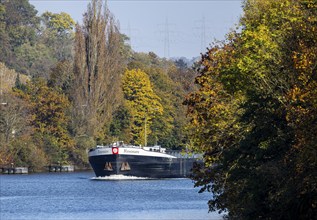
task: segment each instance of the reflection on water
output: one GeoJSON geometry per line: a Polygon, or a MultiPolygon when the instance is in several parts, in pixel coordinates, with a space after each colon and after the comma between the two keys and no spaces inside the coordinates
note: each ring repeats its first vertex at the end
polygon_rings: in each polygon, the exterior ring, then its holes
{"type": "Polygon", "coordinates": [[[208,213],[208,209],[207,202],[210,194],[199,194],[197,189],[193,188],[193,184],[191,180],[187,179],[128,179],[124,177],[95,178],[93,172],[77,172],[73,173],[52,173],[21,175],[0,175],[0,219],[78,219],[170,219],[221,219],[220,215],[216,213],[208,213]],[[116,181],[121,178],[125,181],[116,181]]]}

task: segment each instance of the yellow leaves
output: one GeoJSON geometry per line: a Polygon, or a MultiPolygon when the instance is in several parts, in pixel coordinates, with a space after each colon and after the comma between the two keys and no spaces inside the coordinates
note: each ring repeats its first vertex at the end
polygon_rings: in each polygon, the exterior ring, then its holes
{"type": "Polygon", "coordinates": [[[306,0],[302,3],[304,3],[308,9],[317,9],[317,4],[316,0],[306,0]]]}
{"type": "MultiPolygon", "coordinates": [[[[297,134],[301,134],[303,132],[302,129],[309,129],[309,127],[305,127],[307,123],[310,123],[311,119],[309,118],[314,118],[316,113],[315,111],[316,107],[317,92],[317,87],[316,83],[304,88],[300,88],[296,86],[290,90],[286,98],[287,98],[289,104],[287,107],[287,111],[286,118],[290,125],[295,129],[297,134]]],[[[298,143],[304,142],[300,140],[298,136],[297,138],[298,143]]]]}
{"type": "Polygon", "coordinates": [[[148,75],[140,70],[127,70],[124,75],[122,79],[122,84],[124,95],[127,100],[133,100],[137,99],[142,96],[146,96],[149,93],[153,93],[149,77],[148,75]]]}
{"type": "Polygon", "coordinates": [[[312,51],[306,50],[305,52],[305,50],[301,52],[303,53],[293,52],[293,57],[294,64],[296,69],[306,71],[304,70],[310,69],[312,68],[314,64],[314,60],[316,59],[316,54],[312,53],[312,51]]]}
{"type": "MultiPolygon", "coordinates": [[[[232,53],[232,61],[226,57],[229,53],[222,52],[225,48],[218,48],[209,52],[203,63],[207,68],[202,70],[198,82],[201,87],[188,101],[190,112],[189,116],[192,121],[192,137],[195,149],[205,152],[204,159],[205,163],[203,168],[211,173],[205,172],[203,178],[212,179],[216,197],[212,202],[214,207],[222,202],[233,201],[230,211],[234,210],[233,215],[248,210],[241,218],[249,216],[249,207],[242,202],[236,202],[234,198],[241,198],[242,193],[235,197],[235,192],[240,192],[246,189],[251,197],[260,197],[258,187],[261,179],[266,180],[268,176],[285,176],[285,170],[292,179],[297,181],[296,186],[308,198],[311,192],[316,193],[316,189],[312,187],[302,190],[303,184],[302,177],[310,178],[310,187],[315,185],[315,178],[311,178],[311,174],[316,171],[317,91],[316,64],[317,64],[316,35],[313,31],[315,11],[309,11],[303,6],[304,0],[253,0],[249,0],[245,9],[247,17],[243,18],[244,26],[239,37],[235,39],[236,53],[232,53]],[[230,93],[225,85],[230,77],[234,77],[237,83],[241,83],[241,93],[237,96],[237,89],[230,93]],[[211,161],[215,161],[218,167],[212,167],[211,161]],[[238,203],[242,209],[234,208],[238,203]],[[247,182],[235,184],[241,180],[247,182]],[[241,190],[237,190],[237,186],[241,186],[241,190]],[[251,188],[257,189],[252,192],[251,188]]],[[[279,199],[294,188],[278,178],[275,182],[275,189],[266,191],[278,199],[273,201],[271,195],[267,195],[267,208],[271,208],[273,203],[280,207],[288,207],[290,201],[296,203],[298,194],[286,202],[279,199]]],[[[265,209],[254,217],[264,216],[268,213],[265,209]]],[[[285,208],[279,214],[263,217],[272,219],[284,212],[285,208]]],[[[244,197],[250,204],[254,204],[254,200],[244,197]]],[[[301,213],[308,212],[312,209],[301,209],[301,213]]],[[[267,185],[272,186],[269,180],[267,185]]],[[[259,204],[264,204],[260,199],[259,204]]]]}
{"type": "Polygon", "coordinates": [[[133,119],[132,126],[132,132],[134,135],[134,140],[136,144],[144,144],[145,128],[146,125],[146,133],[149,134],[151,133],[150,127],[152,119],[158,115],[162,115],[163,111],[163,107],[160,102],[160,98],[154,93],[149,77],[146,73],[138,69],[131,70],[126,70],[126,71],[122,79],[122,87],[127,106],[133,119]]]}
{"type": "Polygon", "coordinates": [[[36,81],[28,84],[26,95],[22,96],[28,102],[31,113],[32,114],[31,121],[37,132],[44,136],[45,135],[51,135],[55,137],[61,147],[66,145],[70,147],[74,144],[66,128],[69,118],[66,114],[66,112],[70,104],[68,100],[64,95],[57,92],[50,88],[41,80],[36,81]]]}
{"type": "Polygon", "coordinates": [[[240,48],[242,56],[237,60],[237,66],[242,73],[252,81],[259,89],[265,83],[268,73],[268,64],[273,63],[277,65],[281,62],[278,51],[278,42],[275,35],[279,32],[272,32],[269,27],[265,24],[260,24],[256,27],[254,27],[244,30],[241,36],[242,44],[240,48]]]}
{"type": "Polygon", "coordinates": [[[299,89],[296,85],[294,88],[290,90],[289,95],[293,101],[298,100],[298,97],[301,93],[300,87],[299,89]]]}
{"type": "Polygon", "coordinates": [[[54,30],[61,33],[64,32],[66,32],[72,30],[75,24],[75,22],[70,15],[64,12],[58,13],[45,12],[43,15],[47,22],[47,25],[54,30]]]}

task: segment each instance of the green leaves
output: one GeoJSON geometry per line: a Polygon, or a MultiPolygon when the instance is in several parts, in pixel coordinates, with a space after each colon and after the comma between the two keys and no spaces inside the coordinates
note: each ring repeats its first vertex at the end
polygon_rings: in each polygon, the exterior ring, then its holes
{"type": "Polygon", "coordinates": [[[58,14],[56,13],[46,12],[42,15],[44,23],[45,23],[46,27],[58,33],[58,35],[66,34],[71,31],[72,31],[75,25],[75,21],[72,19],[70,15],[64,12],[62,12],[58,14]]]}
{"type": "Polygon", "coordinates": [[[66,114],[70,105],[68,99],[63,95],[50,88],[41,80],[36,81],[28,84],[25,92],[19,92],[25,101],[29,103],[30,107],[31,118],[31,123],[35,129],[35,133],[39,133],[40,135],[39,139],[46,143],[44,150],[52,157],[53,162],[57,163],[57,159],[61,162],[67,162],[68,157],[66,152],[71,150],[74,146],[74,142],[69,133],[67,129],[67,126],[69,122],[69,118],[66,114]],[[58,154],[59,151],[61,154],[58,154]]]}
{"type": "Polygon", "coordinates": [[[266,0],[256,0],[244,2],[244,15],[241,21],[241,33],[230,34],[227,43],[213,47],[203,56],[198,70],[200,74],[196,79],[199,90],[190,94],[185,102],[188,106],[191,123],[188,128],[192,131],[193,150],[204,152],[204,166],[196,168],[193,177],[197,186],[202,186],[202,191],[210,190],[214,196],[209,202],[210,210],[229,210],[228,216],[234,219],[281,219],[285,218],[312,219],[316,216],[317,193],[316,182],[316,129],[317,114],[316,110],[317,88],[316,66],[317,62],[316,25],[317,13],[311,9],[316,7],[316,1],[266,0]]]}

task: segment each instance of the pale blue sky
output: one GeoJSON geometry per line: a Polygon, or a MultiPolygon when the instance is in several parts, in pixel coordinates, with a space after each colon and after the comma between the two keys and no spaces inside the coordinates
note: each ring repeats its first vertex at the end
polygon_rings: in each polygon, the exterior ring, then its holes
{"type": "MultiPolygon", "coordinates": [[[[142,52],[147,52],[151,51],[162,57],[185,57],[190,58],[199,56],[201,52],[205,52],[208,45],[216,40],[223,40],[230,29],[235,27],[242,13],[242,0],[108,0],[108,4],[111,11],[119,21],[121,31],[130,37],[132,47],[135,51],[142,52]]],[[[62,11],[70,14],[75,21],[82,22],[82,14],[86,11],[89,0],[29,0],[40,13],[47,11],[58,13],[62,11]]]]}

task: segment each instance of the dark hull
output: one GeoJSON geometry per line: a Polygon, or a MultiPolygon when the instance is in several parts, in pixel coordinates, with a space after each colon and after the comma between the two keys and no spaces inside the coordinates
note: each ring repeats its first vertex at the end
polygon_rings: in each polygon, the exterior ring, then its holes
{"type": "Polygon", "coordinates": [[[194,162],[197,160],[193,158],[174,158],[158,157],[146,156],[111,154],[113,155],[103,155],[93,156],[89,157],[89,161],[97,177],[109,176],[117,174],[121,175],[141,177],[156,178],[178,178],[187,177],[190,173],[194,162]]]}

